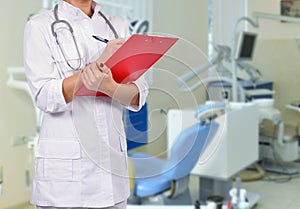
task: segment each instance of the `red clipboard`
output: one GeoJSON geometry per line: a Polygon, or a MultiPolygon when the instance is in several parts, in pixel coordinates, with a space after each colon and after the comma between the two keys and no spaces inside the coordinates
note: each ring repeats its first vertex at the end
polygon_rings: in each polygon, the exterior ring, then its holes
{"type": "MultiPolygon", "coordinates": [[[[178,38],[174,38],[157,36],[153,36],[134,34],[104,63],[111,69],[114,80],[119,83],[126,83],[134,81],[138,79],[142,75],[168,51],[178,40],[178,38]]],[[[85,86],[81,86],[75,94],[77,96],[106,96],[105,93],[88,90],[85,86]]]]}

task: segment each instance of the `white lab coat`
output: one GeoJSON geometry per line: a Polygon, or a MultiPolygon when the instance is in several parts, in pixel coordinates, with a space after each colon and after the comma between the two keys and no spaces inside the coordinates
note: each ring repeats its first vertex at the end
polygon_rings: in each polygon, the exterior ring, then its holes
{"type": "MultiPolygon", "coordinates": [[[[31,204],[43,206],[68,207],[108,207],[127,199],[129,195],[129,184],[127,176],[127,161],[126,142],[122,120],[122,105],[108,97],[76,97],[71,103],[66,104],[62,91],[62,85],[63,79],[75,73],[69,69],[56,43],[51,31],[51,24],[54,20],[53,10],[32,18],[25,27],[24,42],[24,63],[27,77],[36,105],[45,113],[41,127],[36,153],[34,175],[31,197],[31,204]]],[[[82,58],[83,64],[87,64],[95,60],[101,53],[105,47],[104,43],[94,40],[91,36],[96,34],[108,39],[114,39],[114,35],[104,20],[98,13],[100,6],[93,2],[94,12],[93,18],[89,18],[77,8],[61,0],[58,9],[58,18],[66,20],[72,25],[82,58]]],[[[68,31],[59,29],[60,39],[66,52],[67,58],[75,67],[78,57],[73,41],[68,31]]],[[[108,17],[120,36],[125,38],[129,35],[128,26],[122,19],[115,17],[108,17]]],[[[135,83],[139,89],[140,93],[139,107],[126,107],[137,111],[145,102],[148,93],[147,84],[144,79],[140,78],[135,83]]]]}

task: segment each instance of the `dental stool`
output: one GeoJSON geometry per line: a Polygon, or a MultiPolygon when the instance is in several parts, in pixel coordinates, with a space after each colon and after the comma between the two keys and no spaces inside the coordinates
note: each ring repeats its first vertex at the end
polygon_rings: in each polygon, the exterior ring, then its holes
{"type": "Polygon", "coordinates": [[[169,157],[166,161],[145,153],[133,152],[128,154],[129,158],[134,170],[134,188],[131,196],[128,200],[128,204],[170,204],[192,204],[188,189],[189,175],[192,169],[193,169],[206,145],[209,144],[214,135],[219,125],[213,121],[206,123],[202,121],[189,127],[178,134],[171,148],[169,157]]]}

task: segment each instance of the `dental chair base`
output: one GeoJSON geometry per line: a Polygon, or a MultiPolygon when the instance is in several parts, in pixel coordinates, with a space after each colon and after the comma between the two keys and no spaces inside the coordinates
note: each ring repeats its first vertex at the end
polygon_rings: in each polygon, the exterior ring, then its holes
{"type": "MultiPolygon", "coordinates": [[[[171,182],[170,190],[166,190],[165,192],[152,196],[146,197],[139,197],[135,195],[134,196],[133,192],[127,201],[129,204],[136,205],[189,205],[193,204],[189,189],[189,176],[188,176],[181,179],[174,181],[171,182]]],[[[163,184],[159,185],[163,187],[163,184]]]]}
{"type": "Polygon", "coordinates": [[[207,197],[213,194],[214,195],[222,196],[225,200],[230,200],[231,197],[230,196],[228,191],[232,188],[232,181],[231,179],[227,180],[219,180],[210,178],[200,177],[199,180],[199,189],[200,187],[199,193],[199,197],[200,201],[206,202],[207,197]]]}
{"type": "Polygon", "coordinates": [[[179,195],[173,198],[170,198],[167,193],[159,194],[155,196],[142,198],[140,197],[132,196],[127,200],[128,204],[135,205],[191,205],[193,204],[189,189],[186,190],[186,191],[179,195]]]}
{"type": "Polygon", "coordinates": [[[268,159],[268,160],[264,162],[262,166],[264,170],[268,172],[280,174],[287,175],[295,175],[299,174],[299,171],[298,166],[292,163],[285,163],[284,165],[280,165],[276,162],[273,160],[268,159]]]}
{"type": "Polygon", "coordinates": [[[266,136],[261,136],[260,141],[260,159],[261,165],[265,171],[282,174],[287,175],[297,175],[299,172],[299,167],[292,162],[298,160],[298,139],[288,140],[290,141],[283,141],[285,142],[283,146],[279,144],[273,139],[266,139],[266,136]]]}
{"type": "MultiPolygon", "coordinates": [[[[277,121],[282,121],[279,114],[277,119],[276,117],[275,120],[265,119],[261,122],[260,127],[260,136],[259,140],[260,144],[259,149],[259,156],[261,165],[265,171],[283,174],[286,175],[295,175],[299,173],[299,168],[292,163],[299,158],[298,153],[298,149],[299,139],[296,126],[287,125],[282,122],[278,124],[277,121]]],[[[266,109],[265,107],[260,109],[266,109]]]]}

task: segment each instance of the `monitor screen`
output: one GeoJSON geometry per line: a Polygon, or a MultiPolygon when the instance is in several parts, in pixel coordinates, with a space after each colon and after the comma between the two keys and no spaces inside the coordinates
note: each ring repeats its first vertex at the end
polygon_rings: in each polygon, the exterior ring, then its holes
{"type": "Polygon", "coordinates": [[[248,32],[240,32],[238,36],[238,40],[237,41],[235,59],[238,60],[252,60],[256,39],[257,34],[248,32]]]}

